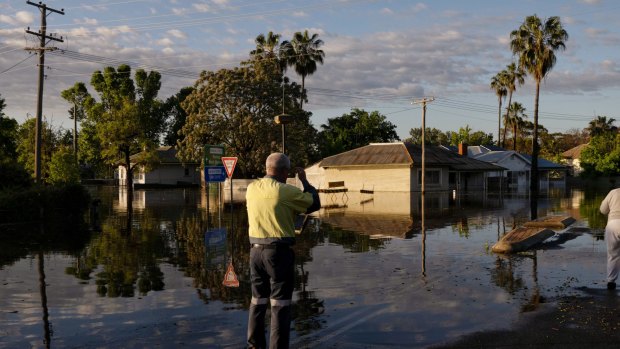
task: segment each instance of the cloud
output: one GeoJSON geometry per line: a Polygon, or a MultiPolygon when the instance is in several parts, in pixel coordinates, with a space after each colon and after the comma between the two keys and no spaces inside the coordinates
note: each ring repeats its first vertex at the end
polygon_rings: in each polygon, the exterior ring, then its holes
{"type": "Polygon", "coordinates": [[[176,29],[174,29],[167,31],[167,33],[168,35],[177,39],[183,39],[183,40],[187,39],[187,34],[180,30],[176,29]]]}
{"type": "Polygon", "coordinates": [[[202,13],[211,12],[211,7],[206,3],[194,3],[192,6],[193,8],[202,13]]]}
{"type": "Polygon", "coordinates": [[[34,15],[32,13],[25,11],[19,11],[12,17],[13,16],[4,15],[0,15],[0,22],[9,24],[10,25],[27,25],[33,23],[34,19],[34,15]]]}
{"type": "Polygon", "coordinates": [[[98,20],[94,18],[91,18],[85,17],[81,19],[76,19],[75,18],[74,23],[82,25],[93,25],[93,26],[98,24],[98,20]]]}
{"type": "Polygon", "coordinates": [[[156,44],[160,46],[170,46],[174,44],[174,43],[171,39],[167,38],[163,38],[161,39],[156,41],[156,44]]]}
{"type": "Polygon", "coordinates": [[[580,0],[580,2],[588,5],[597,5],[601,3],[601,0],[580,0]]]}
{"type": "Polygon", "coordinates": [[[178,15],[184,15],[189,12],[189,9],[185,8],[172,8],[172,10],[173,14],[178,15]]]}
{"type": "Polygon", "coordinates": [[[393,15],[394,13],[394,11],[389,8],[382,8],[380,11],[381,14],[389,15],[393,15]]]}
{"type": "Polygon", "coordinates": [[[293,17],[301,18],[302,17],[306,17],[309,15],[306,12],[302,11],[294,11],[292,14],[293,17]]]}

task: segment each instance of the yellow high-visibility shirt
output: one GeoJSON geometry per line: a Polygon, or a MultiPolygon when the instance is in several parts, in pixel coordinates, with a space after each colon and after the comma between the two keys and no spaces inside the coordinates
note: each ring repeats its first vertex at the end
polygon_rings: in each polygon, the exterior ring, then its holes
{"type": "Polygon", "coordinates": [[[250,243],[265,244],[280,242],[294,244],[295,234],[295,228],[294,223],[296,215],[305,212],[313,202],[312,194],[307,192],[305,193],[298,188],[292,185],[281,183],[274,179],[266,177],[257,180],[253,182],[248,186],[246,194],[246,201],[249,225],[249,233],[250,243]]]}

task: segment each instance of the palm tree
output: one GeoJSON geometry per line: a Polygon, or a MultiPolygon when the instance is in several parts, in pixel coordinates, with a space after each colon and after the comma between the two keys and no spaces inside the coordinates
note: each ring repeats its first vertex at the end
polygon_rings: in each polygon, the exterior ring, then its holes
{"type": "Polygon", "coordinates": [[[589,122],[589,126],[587,128],[591,138],[597,136],[608,133],[617,132],[617,127],[613,125],[616,120],[613,118],[609,118],[609,119],[605,116],[597,116],[595,119],[589,122]]]}
{"type": "Polygon", "coordinates": [[[74,123],[73,134],[73,145],[74,155],[77,163],[78,155],[78,140],[77,125],[78,121],[81,121],[86,118],[86,112],[87,104],[93,101],[84,83],[78,81],[74,86],[61,92],[61,96],[67,101],[72,104],[71,108],[69,109],[70,119],[73,119],[74,123]]]}
{"type": "Polygon", "coordinates": [[[513,150],[517,152],[517,139],[518,129],[524,125],[524,122],[527,117],[525,113],[525,109],[520,102],[513,102],[508,108],[507,116],[509,116],[507,120],[509,125],[512,126],[513,140],[513,150]]]}
{"type": "Polygon", "coordinates": [[[502,100],[507,95],[506,78],[505,70],[498,73],[491,80],[490,87],[495,93],[498,98],[499,105],[498,114],[498,136],[497,145],[500,146],[500,136],[501,122],[502,100]]]}
{"type": "Polygon", "coordinates": [[[318,38],[319,35],[315,33],[311,37],[306,29],[304,32],[296,32],[290,42],[284,41],[282,45],[288,66],[294,67],[296,73],[300,75],[302,79],[301,87],[302,89],[302,95],[300,105],[300,109],[303,109],[303,103],[305,92],[305,77],[314,73],[317,69],[317,62],[323,65],[324,51],[319,48],[324,44],[322,40],[318,38]]]}
{"type": "Polygon", "coordinates": [[[256,45],[256,49],[251,51],[250,54],[251,57],[256,60],[272,60],[277,63],[281,72],[283,72],[286,68],[286,61],[281,59],[280,54],[281,56],[280,34],[275,34],[270,30],[266,37],[262,32],[257,36],[255,40],[256,45]]]}
{"type": "MultiPolygon", "coordinates": [[[[510,119],[511,116],[509,114],[512,101],[512,96],[514,91],[516,90],[517,84],[520,86],[524,83],[526,74],[524,70],[513,62],[511,64],[507,65],[506,69],[503,71],[507,90],[508,90],[508,103],[506,107],[506,111],[507,115],[506,119],[510,119]]],[[[505,146],[506,129],[506,125],[505,123],[504,130],[503,145],[505,146]]]]}
{"type": "Polygon", "coordinates": [[[519,57],[519,66],[530,74],[534,79],[536,83],[536,87],[534,109],[534,125],[532,145],[532,173],[530,187],[532,200],[537,197],[539,189],[538,162],[539,149],[538,140],[538,121],[540,86],[541,82],[553,68],[556,62],[556,58],[555,51],[565,49],[565,42],[568,38],[568,34],[562,25],[559,17],[555,16],[549,18],[543,22],[537,15],[533,15],[527,17],[518,29],[512,31],[510,35],[511,41],[510,45],[513,53],[519,57]]]}

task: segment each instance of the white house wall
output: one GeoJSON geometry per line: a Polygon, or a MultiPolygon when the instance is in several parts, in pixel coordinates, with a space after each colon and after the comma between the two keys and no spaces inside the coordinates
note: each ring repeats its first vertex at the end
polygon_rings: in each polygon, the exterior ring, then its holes
{"type": "Polygon", "coordinates": [[[410,169],[409,165],[395,166],[377,166],[373,165],[372,167],[367,166],[363,166],[336,168],[326,168],[324,174],[324,179],[321,183],[320,188],[326,188],[328,182],[335,182],[344,181],[349,191],[359,191],[362,189],[374,190],[376,192],[393,192],[410,191],[410,169]]]}
{"type": "Polygon", "coordinates": [[[188,174],[185,176],[185,168],[178,164],[175,165],[162,165],[154,170],[144,174],[144,181],[141,183],[148,184],[155,184],[176,185],[180,182],[191,184],[200,184],[200,172],[195,170],[195,166],[187,166],[188,174]]]}

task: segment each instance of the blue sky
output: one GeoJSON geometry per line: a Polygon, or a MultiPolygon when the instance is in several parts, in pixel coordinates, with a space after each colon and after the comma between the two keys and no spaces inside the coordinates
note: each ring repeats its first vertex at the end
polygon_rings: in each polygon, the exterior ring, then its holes
{"type": "MultiPolygon", "coordinates": [[[[354,107],[379,111],[395,124],[400,137],[407,137],[410,129],[421,125],[421,110],[411,100],[427,96],[437,98],[427,108],[427,126],[451,132],[467,124],[474,130],[497,134],[497,98],[489,88],[490,78],[512,61],[508,33],[520,25],[526,16],[536,14],[540,17],[559,16],[570,37],[565,51],[557,53],[558,62],[541,87],[540,123],[553,132],[584,128],[597,114],[620,119],[617,114],[620,98],[620,28],[617,19],[620,14],[620,2],[609,0],[484,1],[326,0],[309,1],[191,0],[135,0],[45,1],[49,7],[65,10],[65,15],[51,14],[48,18],[48,31],[64,36],[66,42],[53,45],[69,53],[46,55],[44,114],[56,127],[70,128],[72,124],[67,115],[68,106],[58,94],[78,81],[88,82],[93,71],[111,65],[71,59],[72,52],[133,63],[133,67],[163,71],[162,100],[193,83],[201,70],[214,70],[237,66],[255,46],[254,37],[272,30],[289,40],[296,31],[310,30],[324,40],[325,62],[306,82],[310,101],[303,106],[314,113],[312,120],[317,128],[329,118],[340,116],[354,107]]],[[[40,18],[38,10],[24,1],[0,1],[0,93],[7,103],[6,114],[21,122],[36,111],[37,58],[22,49],[37,43],[23,32],[26,27],[38,29],[40,18]]],[[[529,116],[533,116],[534,86],[530,78],[516,92],[512,99],[524,105],[529,116]]],[[[291,79],[300,79],[291,71],[291,79]]]]}

